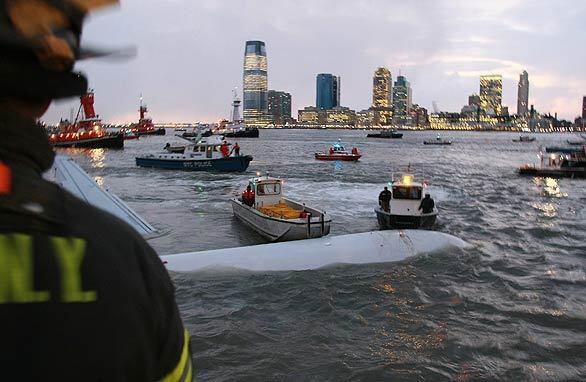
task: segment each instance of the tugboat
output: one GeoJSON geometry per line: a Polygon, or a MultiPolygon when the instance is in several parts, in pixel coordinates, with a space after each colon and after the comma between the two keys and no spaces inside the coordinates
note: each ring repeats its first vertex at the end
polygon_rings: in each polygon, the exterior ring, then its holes
{"type": "Polygon", "coordinates": [[[101,148],[110,148],[121,149],[124,145],[124,138],[122,133],[109,133],[104,130],[100,118],[95,114],[94,105],[94,94],[91,90],[80,98],[80,107],[77,114],[76,120],[72,123],[66,120],[60,123],[57,131],[49,135],[49,142],[55,147],[101,148]],[[80,113],[83,113],[83,119],[77,120],[80,113]]]}
{"type": "Polygon", "coordinates": [[[283,192],[283,180],[266,175],[250,179],[247,189],[242,193],[242,197],[231,199],[234,216],[270,241],[287,241],[321,237],[329,234],[331,219],[322,211],[284,197],[283,192]]]}
{"type": "Polygon", "coordinates": [[[240,116],[240,108],[241,100],[238,98],[236,90],[234,90],[234,97],[232,105],[233,108],[231,117],[231,121],[222,120],[219,127],[214,134],[216,134],[231,138],[259,138],[259,129],[254,127],[247,127],[244,122],[244,121],[240,116]]]}
{"type": "Polygon", "coordinates": [[[399,139],[403,137],[403,133],[399,133],[396,129],[384,129],[377,133],[373,133],[367,134],[368,139],[369,138],[382,138],[399,139]]]}
{"type": "Polygon", "coordinates": [[[351,151],[347,151],[339,139],[334,145],[330,147],[328,152],[321,152],[315,153],[315,159],[320,160],[326,160],[335,161],[339,160],[344,161],[358,161],[362,156],[355,146],[351,151]]]}
{"type": "Polygon", "coordinates": [[[523,136],[523,135],[518,138],[520,139],[514,139],[511,141],[515,142],[520,143],[526,143],[533,142],[537,139],[535,137],[525,136],[523,136]]]}
{"type": "Polygon", "coordinates": [[[388,212],[381,206],[374,209],[376,214],[380,229],[430,229],[435,223],[438,212],[434,205],[429,212],[425,213],[419,209],[424,199],[424,195],[427,185],[424,183],[415,182],[412,174],[407,173],[402,176],[400,180],[391,182],[391,192],[388,212]]]}
{"type": "Polygon", "coordinates": [[[147,106],[142,103],[142,95],[140,99],[139,115],[140,115],[138,123],[131,125],[130,130],[139,136],[144,135],[165,135],[166,133],[165,128],[155,128],[151,118],[147,118],[146,114],[148,110],[147,106]]]}
{"type": "Polygon", "coordinates": [[[435,140],[427,140],[423,142],[426,145],[451,145],[452,143],[451,141],[442,139],[439,134],[438,134],[435,140]]]}
{"type": "Polygon", "coordinates": [[[168,169],[195,171],[226,172],[242,172],[246,170],[253,158],[249,155],[231,154],[229,148],[229,144],[221,136],[213,136],[199,139],[195,144],[191,144],[186,146],[183,153],[165,153],[151,154],[144,156],[136,157],[136,165],[140,167],[148,167],[168,169]]]}
{"type": "Polygon", "coordinates": [[[123,134],[124,140],[131,140],[138,139],[141,137],[136,133],[131,130],[132,129],[125,128],[123,130],[122,128],[119,132],[123,134]]]}
{"type": "Polygon", "coordinates": [[[522,165],[519,169],[519,174],[524,175],[542,177],[552,177],[556,178],[561,177],[582,178],[586,178],[586,145],[580,151],[569,154],[563,153],[551,154],[547,156],[548,160],[547,164],[544,163],[544,156],[542,152],[539,153],[540,161],[540,166],[538,167],[534,164],[528,164],[522,165]]]}

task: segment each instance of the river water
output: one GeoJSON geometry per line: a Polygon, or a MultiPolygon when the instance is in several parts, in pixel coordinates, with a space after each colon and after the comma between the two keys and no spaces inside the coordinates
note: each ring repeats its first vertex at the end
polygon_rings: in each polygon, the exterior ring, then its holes
{"type": "Polygon", "coordinates": [[[126,142],[125,150],[67,150],[90,175],[129,204],[162,233],[149,243],[161,254],[259,244],[263,239],[237,222],[232,215],[229,198],[239,193],[257,170],[285,178],[285,194],[325,210],[333,219],[331,236],[378,229],[373,209],[383,185],[410,165],[417,179],[426,179],[439,210],[437,230],[455,235],[472,244],[472,248],[424,255],[398,263],[330,267],[322,270],[266,273],[174,274],[178,303],[191,338],[196,379],[200,381],[491,381],[495,380],[564,381],[586,380],[586,181],[570,179],[555,180],[517,176],[516,169],[520,164],[538,162],[539,145],[562,145],[571,135],[538,135],[535,143],[512,143],[518,135],[507,133],[444,132],[441,137],[454,141],[452,146],[424,146],[422,140],[435,138],[435,132],[406,132],[402,140],[366,139],[366,132],[321,130],[262,130],[259,139],[240,139],[241,152],[255,156],[247,172],[239,174],[213,174],[136,168],[135,155],[161,150],[166,142],[182,142],[168,130],[168,135],[126,142]],[[313,159],[313,152],[324,150],[340,137],[350,148],[356,146],[365,156],[357,163],[320,162],[313,159]]]}

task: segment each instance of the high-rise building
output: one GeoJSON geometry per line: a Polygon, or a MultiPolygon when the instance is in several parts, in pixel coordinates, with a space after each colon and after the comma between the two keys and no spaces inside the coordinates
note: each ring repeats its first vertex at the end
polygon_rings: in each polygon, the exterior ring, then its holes
{"type": "Polygon", "coordinates": [[[264,126],[268,124],[269,120],[267,112],[267,93],[268,89],[267,62],[265,43],[261,41],[247,41],[245,47],[243,82],[243,115],[246,125],[259,126],[264,126]]]}
{"type": "Polygon", "coordinates": [[[582,114],[582,119],[585,120],[586,120],[586,96],[583,97],[582,114]]]}
{"type": "Polygon", "coordinates": [[[408,116],[411,110],[412,104],[412,96],[411,91],[410,84],[404,76],[398,76],[394,84],[392,91],[393,96],[392,99],[393,109],[393,113],[394,117],[400,118],[404,118],[408,116]]]}
{"type": "Polygon", "coordinates": [[[268,90],[268,113],[271,118],[272,122],[275,126],[283,126],[291,121],[291,94],[284,92],[280,91],[268,90]]]}
{"type": "Polygon", "coordinates": [[[528,116],[529,112],[528,98],[529,96],[529,84],[528,75],[527,71],[523,71],[520,75],[518,86],[517,112],[517,116],[528,116]]]}
{"type": "Polygon", "coordinates": [[[481,108],[488,114],[499,115],[501,114],[502,100],[502,75],[482,75],[480,78],[480,92],[479,92],[481,104],[481,108]]]}
{"type": "Polygon", "coordinates": [[[473,106],[480,107],[481,102],[480,100],[480,96],[477,94],[470,94],[468,98],[468,106],[473,106]]]}
{"type": "Polygon", "coordinates": [[[390,108],[392,100],[392,81],[391,72],[387,68],[383,67],[378,67],[374,73],[373,80],[373,99],[372,108],[390,108]]]}
{"type": "Polygon", "coordinates": [[[328,110],[340,105],[340,94],[341,82],[339,76],[335,76],[332,74],[322,73],[317,75],[316,80],[316,108],[321,109],[328,110]]]}

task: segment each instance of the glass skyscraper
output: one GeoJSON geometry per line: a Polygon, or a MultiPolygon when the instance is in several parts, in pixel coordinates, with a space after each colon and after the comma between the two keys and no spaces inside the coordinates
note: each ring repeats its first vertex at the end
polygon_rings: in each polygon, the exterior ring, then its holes
{"type": "Polygon", "coordinates": [[[267,102],[268,82],[267,69],[267,61],[265,43],[261,41],[247,41],[245,48],[243,82],[243,116],[246,125],[257,126],[263,126],[268,125],[269,121],[267,110],[268,105],[267,102]]]}
{"type": "Polygon", "coordinates": [[[481,103],[481,108],[489,114],[493,113],[495,115],[501,115],[502,101],[502,75],[482,75],[480,78],[480,92],[479,92],[481,103]]]}
{"type": "Polygon", "coordinates": [[[404,76],[398,76],[394,84],[393,91],[393,115],[399,118],[404,118],[408,116],[411,110],[412,104],[412,96],[411,91],[410,84],[404,76]]]}
{"type": "Polygon", "coordinates": [[[330,74],[322,73],[317,75],[316,80],[316,107],[319,109],[323,109],[328,110],[338,106],[340,106],[340,77],[330,74]]]}
{"type": "Polygon", "coordinates": [[[528,75],[527,71],[523,71],[520,75],[518,86],[517,112],[517,115],[522,116],[527,116],[529,113],[528,102],[529,88],[529,84],[528,75]]]}

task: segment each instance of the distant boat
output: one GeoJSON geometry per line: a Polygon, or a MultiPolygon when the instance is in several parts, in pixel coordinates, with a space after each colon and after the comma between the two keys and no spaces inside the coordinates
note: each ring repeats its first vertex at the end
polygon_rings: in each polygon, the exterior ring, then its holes
{"type": "Polygon", "coordinates": [[[139,119],[138,123],[132,124],[129,129],[134,133],[140,136],[143,135],[165,135],[166,133],[165,128],[155,128],[151,118],[147,118],[146,114],[148,110],[147,106],[142,104],[142,96],[140,99],[139,115],[139,119]]]}
{"type": "Polygon", "coordinates": [[[582,178],[586,178],[586,153],[583,149],[570,154],[564,153],[551,154],[546,156],[540,153],[541,162],[539,167],[535,165],[527,164],[524,165],[519,168],[519,174],[522,175],[546,177],[561,177],[582,178]],[[548,164],[543,163],[547,157],[548,164]]]}
{"type": "Polygon", "coordinates": [[[109,148],[120,149],[124,147],[124,134],[120,132],[112,133],[106,131],[99,117],[95,112],[94,105],[94,94],[92,90],[80,97],[80,106],[78,112],[78,118],[81,112],[84,117],[71,123],[68,119],[59,123],[58,130],[48,136],[49,143],[55,147],[98,148],[109,148]]]}
{"type": "Polygon", "coordinates": [[[442,139],[439,134],[436,138],[435,140],[427,140],[423,142],[425,146],[426,145],[451,145],[452,143],[451,141],[442,139]]]}
{"type": "Polygon", "coordinates": [[[377,133],[373,133],[367,134],[368,139],[369,138],[376,138],[399,139],[403,137],[403,133],[399,133],[397,130],[393,129],[384,129],[377,133]]]}
{"type": "Polygon", "coordinates": [[[351,151],[346,150],[346,149],[341,142],[340,138],[339,141],[329,148],[328,152],[321,152],[315,153],[315,159],[320,160],[324,160],[335,161],[339,160],[344,161],[358,161],[362,156],[359,152],[355,146],[351,151]]]}
{"type": "Polygon", "coordinates": [[[520,143],[523,142],[533,142],[537,139],[535,137],[525,136],[520,136],[519,139],[514,139],[511,141],[520,143]]]}
{"type": "Polygon", "coordinates": [[[546,153],[561,153],[568,154],[577,153],[581,151],[582,150],[581,148],[573,147],[550,146],[545,148],[546,153]]]}

